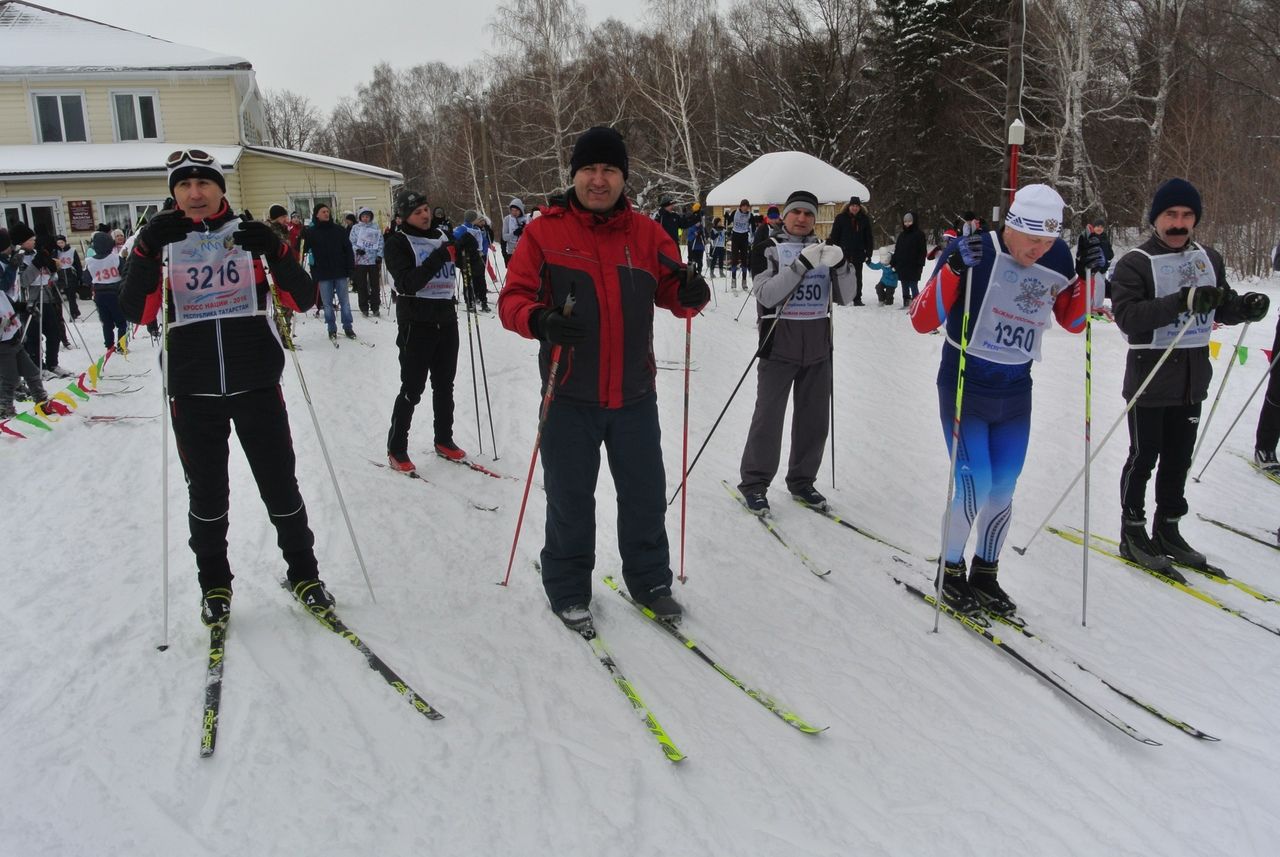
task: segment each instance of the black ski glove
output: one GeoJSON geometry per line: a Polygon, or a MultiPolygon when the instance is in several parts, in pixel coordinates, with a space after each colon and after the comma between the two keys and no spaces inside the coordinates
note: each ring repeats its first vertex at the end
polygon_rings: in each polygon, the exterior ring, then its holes
{"type": "Polygon", "coordinates": [[[156,213],[140,231],[135,246],[142,254],[158,258],[164,246],[184,240],[195,227],[195,223],[178,209],[156,213]]]}
{"type": "Polygon", "coordinates": [[[983,255],[983,244],[981,235],[976,233],[970,235],[958,237],[954,242],[954,248],[947,260],[948,265],[956,275],[963,275],[967,269],[975,267],[981,263],[983,255]]]}
{"type": "Polygon", "coordinates": [[[1242,313],[1248,322],[1257,322],[1262,320],[1267,316],[1270,306],[1270,300],[1266,294],[1254,292],[1244,294],[1241,298],[1242,313]]]}
{"type": "MultiPolygon", "coordinates": [[[[1205,286],[1196,288],[1192,299],[1191,311],[1197,314],[1201,314],[1209,312],[1220,305],[1224,296],[1223,289],[1205,286]]],[[[1179,310],[1186,310],[1188,303],[1188,294],[1192,291],[1192,287],[1183,286],[1179,292],[1179,310]]]]}
{"type": "Polygon", "coordinates": [[[1106,258],[1104,250],[1097,236],[1091,236],[1089,240],[1089,245],[1086,254],[1086,264],[1089,269],[1096,273],[1104,273],[1109,267],[1109,263],[1106,258]]]}
{"type": "Polygon", "coordinates": [[[549,309],[535,310],[530,319],[530,330],[539,338],[549,343],[573,346],[586,340],[587,334],[587,327],[584,321],[573,315],[565,316],[563,306],[549,309]]]}
{"type": "Polygon", "coordinates": [[[232,238],[233,243],[246,250],[271,262],[279,261],[287,252],[284,244],[274,231],[266,224],[259,221],[247,221],[240,224],[232,238]]]}
{"type": "Polygon", "coordinates": [[[702,308],[711,298],[710,288],[705,279],[698,273],[686,267],[683,272],[683,281],[677,292],[678,301],[684,308],[702,308]]]}

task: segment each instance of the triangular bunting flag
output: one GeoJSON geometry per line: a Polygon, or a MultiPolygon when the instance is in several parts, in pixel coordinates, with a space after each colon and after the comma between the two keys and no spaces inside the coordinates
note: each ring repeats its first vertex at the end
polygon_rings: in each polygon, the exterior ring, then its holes
{"type": "Polygon", "coordinates": [[[1221,347],[1221,343],[1216,341],[1211,340],[1208,344],[1210,352],[1211,358],[1216,360],[1219,355],[1221,347]]]}
{"type": "Polygon", "coordinates": [[[86,373],[81,373],[77,380],[77,384],[82,391],[89,393],[94,391],[93,387],[86,386],[85,381],[86,374],[91,374],[96,375],[96,365],[91,365],[86,373]]]}
{"type": "Polygon", "coordinates": [[[60,391],[53,394],[52,398],[57,401],[61,402],[73,411],[78,408],[78,403],[65,391],[60,391]]]}
{"type": "Polygon", "coordinates": [[[1269,364],[1273,361],[1273,351],[1266,349],[1261,349],[1266,359],[1269,364]]]}
{"type": "Polygon", "coordinates": [[[8,425],[9,420],[0,421],[0,433],[23,439],[25,439],[25,436],[9,428],[8,425]]]}
{"type": "Polygon", "coordinates": [[[1247,358],[1249,349],[1242,346],[1236,346],[1236,356],[1240,365],[1245,365],[1247,358]]]}
{"type": "Polygon", "coordinates": [[[52,431],[52,427],[47,424],[32,413],[23,412],[18,414],[13,418],[47,431],[52,431]]]}
{"type": "Polygon", "coordinates": [[[89,398],[88,393],[79,387],[79,382],[68,385],[65,390],[71,393],[80,399],[85,400],[89,398]]]}

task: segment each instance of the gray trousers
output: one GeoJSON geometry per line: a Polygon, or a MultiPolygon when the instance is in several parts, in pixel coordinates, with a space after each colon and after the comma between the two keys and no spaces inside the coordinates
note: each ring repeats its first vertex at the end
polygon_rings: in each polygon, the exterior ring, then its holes
{"type": "Polygon", "coordinates": [[[43,384],[40,370],[32,361],[24,349],[21,336],[16,336],[0,343],[0,411],[6,411],[13,407],[15,390],[20,377],[26,380],[28,387],[38,404],[47,398],[43,384]]]}
{"type": "Polygon", "coordinates": [[[786,483],[789,492],[813,486],[820,468],[828,435],[829,403],[832,379],[832,364],[830,359],[809,366],[762,358],[758,364],[756,405],[741,462],[739,490],[744,493],[767,490],[778,470],[788,394],[792,395],[793,409],[790,455],[786,483]]]}

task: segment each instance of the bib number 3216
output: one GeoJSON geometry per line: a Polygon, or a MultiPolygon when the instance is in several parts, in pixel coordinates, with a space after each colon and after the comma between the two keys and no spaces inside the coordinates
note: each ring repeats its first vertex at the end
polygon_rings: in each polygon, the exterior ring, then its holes
{"type": "Polygon", "coordinates": [[[207,265],[186,267],[186,289],[193,291],[212,288],[223,288],[240,284],[241,275],[235,259],[228,259],[220,266],[207,265]]]}

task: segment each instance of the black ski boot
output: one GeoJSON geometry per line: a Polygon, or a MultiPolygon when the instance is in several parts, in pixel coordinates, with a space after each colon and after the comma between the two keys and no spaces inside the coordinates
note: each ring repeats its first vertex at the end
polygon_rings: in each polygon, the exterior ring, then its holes
{"type": "Polygon", "coordinates": [[[680,604],[667,591],[642,597],[637,597],[636,601],[654,613],[655,617],[659,620],[673,624],[678,624],[683,617],[683,610],[680,604]]]}
{"type": "Polygon", "coordinates": [[[318,617],[324,617],[332,613],[335,607],[335,600],[328,592],[323,582],[317,578],[299,580],[292,586],[292,593],[295,598],[312,613],[318,617]]]}
{"type": "Polygon", "coordinates": [[[792,497],[801,504],[820,511],[828,511],[828,506],[827,499],[811,485],[806,487],[798,488],[791,491],[792,497]]]}
{"type": "Polygon", "coordinates": [[[1153,542],[1172,562],[1207,571],[1208,565],[1206,555],[1190,547],[1180,533],[1178,526],[1178,518],[1164,518],[1157,516],[1153,542]]]}
{"type": "Polygon", "coordinates": [[[1000,616],[1010,616],[1016,612],[1016,605],[998,583],[998,562],[988,562],[975,555],[972,561],[969,583],[972,591],[983,609],[1000,616]]]}
{"type": "Polygon", "coordinates": [[[1153,544],[1146,531],[1145,519],[1124,517],[1122,521],[1121,536],[1119,544],[1119,553],[1125,558],[1143,567],[1162,574],[1182,583],[1186,582],[1185,578],[1172,567],[1169,559],[1160,548],[1153,544]]]}
{"type": "Polygon", "coordinates": [[[229,615],[232,592],[229,588],[218,587],[211,589],[203,594],[201,620],[206,627],[225,626],[229,619],[229,615]]]}
{"type": "MultiPolygon", "coordinates": [[[[976,613],[982,608],[969,583],[966,576],[966,566],[963,559],[956,563],[946,563],[944,567],[945,572],[942,583],[942,601],[956,612],[967,615],[976,613]]],[[[937,582],[935,578],[935,591],[937,582]]]]}
{"type": "Polygon", "coordinates": [[[592,639],[595,635],[593,618],[588,606],[584,604],[573,604],[561,609],[553,611],[566,627],[588,639],[592,639]]]}

